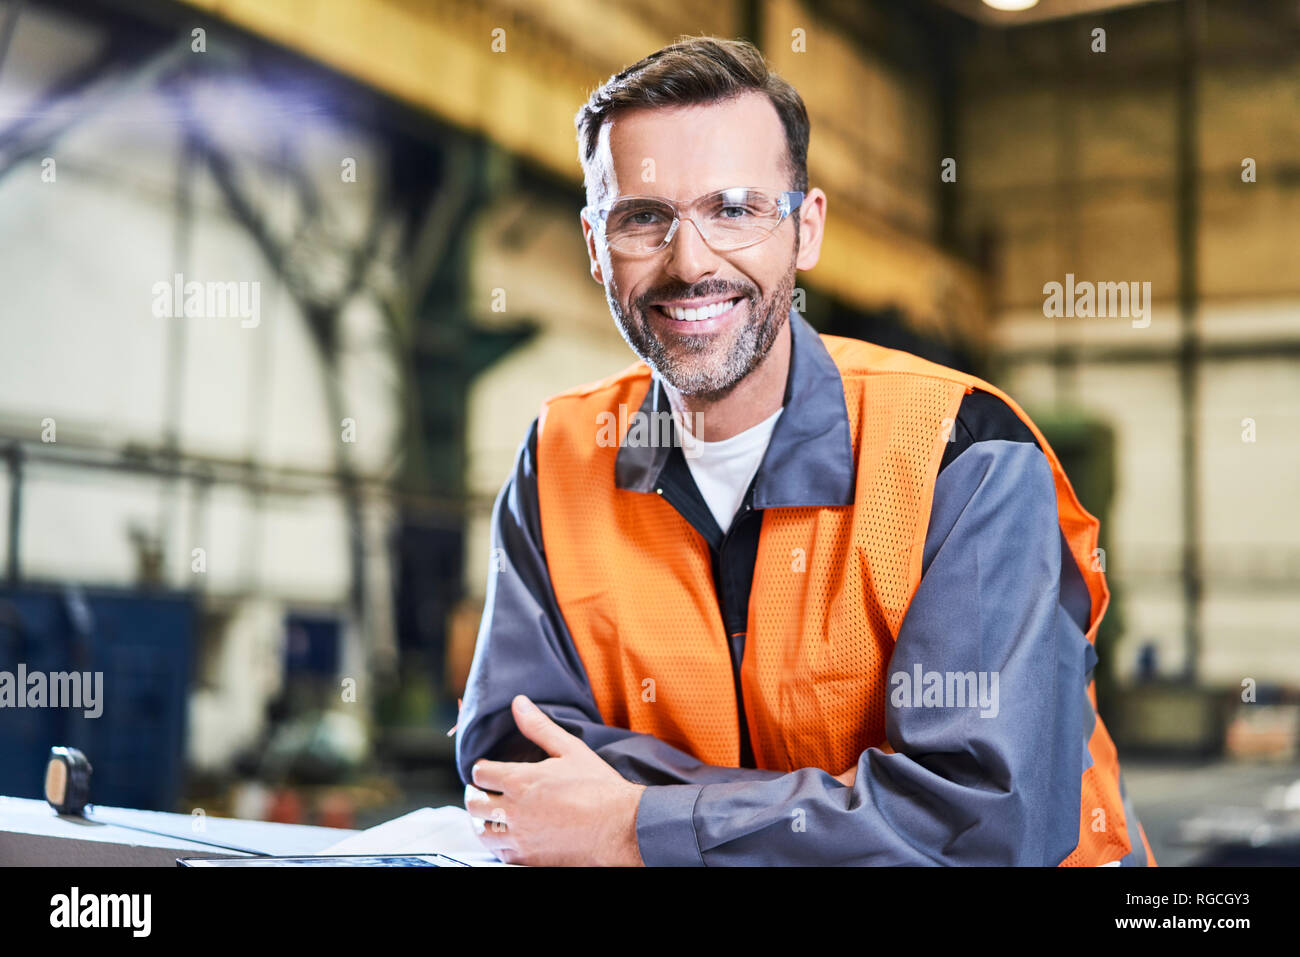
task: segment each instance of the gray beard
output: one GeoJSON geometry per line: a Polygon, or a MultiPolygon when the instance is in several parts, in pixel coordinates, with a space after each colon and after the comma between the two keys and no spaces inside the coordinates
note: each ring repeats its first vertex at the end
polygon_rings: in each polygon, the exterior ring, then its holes
{"type": "MultiPolygon", "coordinates": [[[[649,305],[643,302],[631,307],[638,320],[634,323],[606,287],[607,301],[621,333],[631,349],[667,383],[682,394],[713,401],[724,397],[767,356],[789,314],[792,302],[796,271],[794,263],[798,253],[798,235],[787,275],[772,296],[755,304],[753,297],[745,297],[750,313],[732,348],[719,365],[709,368],[701,361],[691,361],[713,347],[713,342],[701,337],[682,337],[670,348],[655,334],[646,316],[649,305]]],[[[723,288],[713,291],[720,294],[736,290],[723,288]]],[[[712,295],[708,289],[701,289],[700,295],[712,295]]]]}

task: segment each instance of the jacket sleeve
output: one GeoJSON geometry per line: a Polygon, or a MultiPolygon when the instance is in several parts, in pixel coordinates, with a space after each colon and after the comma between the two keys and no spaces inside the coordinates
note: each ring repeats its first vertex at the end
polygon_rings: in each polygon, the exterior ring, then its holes
{"type": "Polygon", "coordinates": [[[847,788],[822,769],[801,769],[768,781],[648,787],[642,795],[635,823],[642,857],[647,865],[935,865],[1056,865],[1077,846],[1080,815],[1080,779],[1086,760],[1084,718],[1088,672],[1096,657],[1077,623],[1061,604],[1062,543],[1050,466],[1041,451],[1029,442],[981,441],[964,450],[938,476],[923,557],[923,576],[899,632],[888,670],[886,734],[895,754],[871,747],[858,758],[856,784],[847,788]],[[934,672],[984,672],[988,694],[983,707],[922,707],[920,688],[913,699],[903,697],[899,674],[913,675],[934,672]]]}
{"type": "Polygon", "coordinates": [[[516,694],[525,693],[548,716],[583,741],[628,780],[645,785],[675,785],[780,779],[782,772],[711,766],[649,735],[606,725],[599,714],[581,661],[556,602],[542,545],[536,474],[537,419],[518,450],[514,469],[495,501],[492,518],[490,559],[484,611],[457,725],[456,762],[462,781],[469,783],[471,766],[480,758],[509,761],[539,761],[546,755],[517,731],[509,704],[516,694]]]}

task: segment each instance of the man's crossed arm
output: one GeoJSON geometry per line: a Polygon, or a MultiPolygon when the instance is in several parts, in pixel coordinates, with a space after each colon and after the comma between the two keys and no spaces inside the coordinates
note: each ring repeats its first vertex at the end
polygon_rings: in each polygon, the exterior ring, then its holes
{"type": "Polygon", "coordinates": [[[515,863],[721,864],[1056,864],[1072,850],[1078,839],[1080,789],[1093,713],[1085,689],[1095,656],[1061,590],[1062,548],[1050,468],[1032,443],[986,440],[970,445],[939,474],[923,559],[924,575],[899,633],[888,672],[982,672],[998,674],[996,715],[969,708],[887,708],[886,732],[894,754],[870,747],[842,780],[816,767],[786,772],[706,765],[655,737],[603,724],[549,585],[536,514],[533,434],[528,437],[493,513],[494,568],[457,736],[457,758],[471,815],[483,821],[483,841],[504,860],[515,863]],[[529,712],[523,694],[541,708],[529,712]]]}

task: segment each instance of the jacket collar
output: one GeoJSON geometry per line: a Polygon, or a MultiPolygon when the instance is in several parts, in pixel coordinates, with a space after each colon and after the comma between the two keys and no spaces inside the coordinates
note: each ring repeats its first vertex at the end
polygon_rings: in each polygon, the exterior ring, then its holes
{"type": "MultiPolygon", "coordinates": [[[[854,500],[855,468],[841,374],[815,329],[792,307],[789,317],[791,332],[790,366],[783,403],[784,411],[777,421],[754,483],[753,500],[754,508],[852,505],[854,500]]],[[[616,488],[653,494],[672,447],[654,443],[647,445],[620,445],[615,464],[616,488]]],[[[652,381],[639,412],[653,423],[659,413],[669,413],[671,408],[658,373],[652,373],[652,381]]]]}

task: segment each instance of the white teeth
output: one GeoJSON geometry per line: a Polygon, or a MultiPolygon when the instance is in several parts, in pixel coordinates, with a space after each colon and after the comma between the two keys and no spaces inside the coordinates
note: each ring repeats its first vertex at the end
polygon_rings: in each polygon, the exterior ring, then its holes
{"type": "Polygon", "coordinates": [[[690,309],[661,307],[676,320],[692,322],[712,318],[730,309],[739,300],[729,300],[697,309],[690,309]]]}

